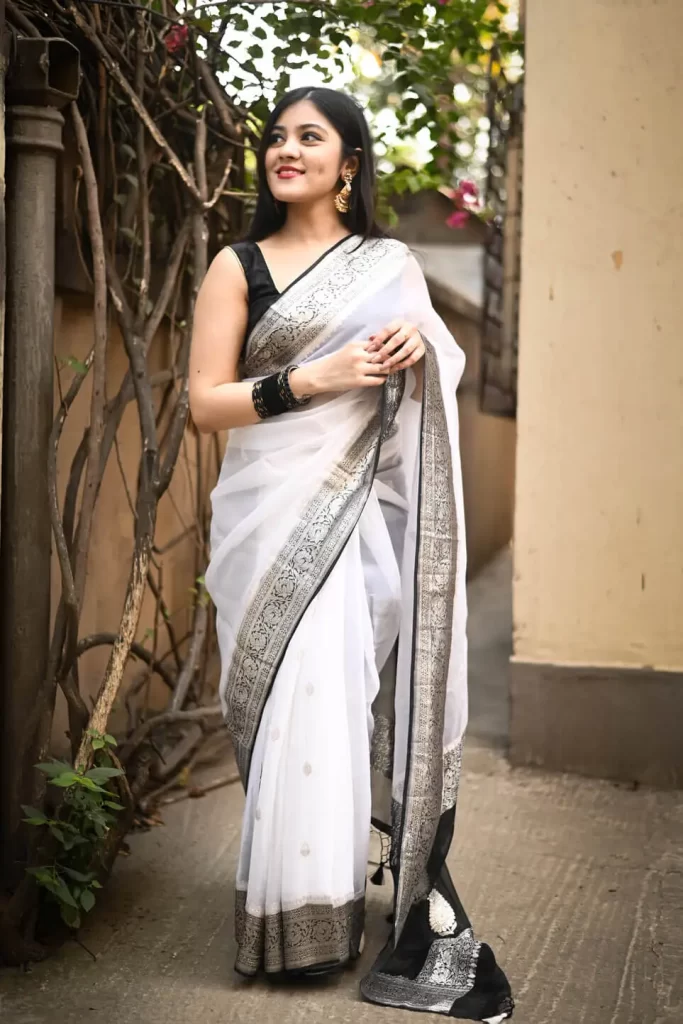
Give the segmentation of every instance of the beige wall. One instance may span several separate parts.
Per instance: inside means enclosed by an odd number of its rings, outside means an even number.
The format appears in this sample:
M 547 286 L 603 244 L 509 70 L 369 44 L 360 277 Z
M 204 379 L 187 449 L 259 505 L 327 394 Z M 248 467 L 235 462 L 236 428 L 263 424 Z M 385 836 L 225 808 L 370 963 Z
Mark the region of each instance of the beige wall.
M 435 307 L 466 354 L 466 368 L 458 393 L 461 453 L 468 559 L 468 574 L 471 578 L 510 540 L 512 533 L 515 468 L 515 423 L 511 420 L 483 414 L 479 410 L 478 387 L 481 333 L 479 324 L 466 316 L 454 312 L 444 303 L 434 298 Z
M 85 599 L 79 634 L 80 638 L 95 632 L 116 632 L 120 619 L 132 554 L 134 526 L 123 477 L 134 501 L 140 448 L 140 435 L 135 402 L 130 402 L 118 434 L 121 471 L 114 451 L 110 457 L 95 513 Z M 177 636 L 182 637 L 191 628 L 191 588 L 195 577 L 195 538 L 188 537 L 154 558 L 163 568 L 163 590 Z M 160 551 L 195 521 L 191 495 L 196 480 L 194 439 L 187 433 L 187 462 L 181 459 L 169 489 L 160 504 L 155 542 Z M 91 299 L 68 294 L 57 299 L 55 351 L 58 359 L 84 359 L 93 343 Z M 67 417 L 59 452 L 58 468 L 60 503 L 64 495 L 72 459 L 89 419 L 90 388 L 88 379 Z M 81 688 L 88 704 L 97 691 L 111 648 L 102 647 L 84 654 L 79 662 Z M 121 335 L 114 326 L 109 339 L 107 383 L 109 397 L 113 396 L 128 365 Z M 152 640 L 144 635 L 155 623 L 155 601 L 149 589 L 144 604 L 137 639 L 151 649 Z M 67 719 L 65 703 L 60 693 L 52 738 L 57 749 L 63 746 Z M 153 371 L 167 366 L 166 340 L 160 336 L 152 350 L 151 362 Z M 59 565 L 53 549 L 52 588 L 53 617 L 61 591 Z M 165 687 L 155 679 L 150 695 L 152 704 L 165 700 Z M 130 660 L 127 669 L 126 683 L 137 676 L 142 663 Z M 169 645 L 163 625 L 158 633 L 159 653 L 165 653 Z M 62 367 L 62 388 L 67 388 L 73 372 Z M 215 459 L 210 471 L 215 478 Z
M 683 81 L 677 56 L 683 36 L 682 0 L 576 0 L 572 3 L 528 0 L 525 163 L 514 589 L 515 656 L 528 661 L 683 668 L 683 199 Z

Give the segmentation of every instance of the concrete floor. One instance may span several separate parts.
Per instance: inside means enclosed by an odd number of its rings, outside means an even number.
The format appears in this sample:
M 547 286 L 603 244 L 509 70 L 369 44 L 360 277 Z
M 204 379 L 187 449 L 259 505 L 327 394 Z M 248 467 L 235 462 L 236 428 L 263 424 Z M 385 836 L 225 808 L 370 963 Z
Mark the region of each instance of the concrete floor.
M 518 1006 L 514 1020 L 528 1024 L 683 1024 L 683 794 L 646 790 L 507 767 L 503 754 L 506 714 L 504 662 L 510 633 L 508 563 L 504 557 L 474 583 L 471 594 L 472 722 L 466 752 L 451 869 L 478 935 L 492 945 L 512 982 Z M 358 977 L 370 965 L 387 932 L 384 917 L 390 906 L 390 887 L 370 887 L 365 951 L 359 966 L 336 979 L 285 989 L 237 978 L 233 972 L 232 891 L 243 797 L 237 785 L 165 809 L 165 826 L 131 837 L 132 856 L 121 859 L 96 912 L 79 937 L 90 952 L 72 941 L 29 973 L 8 969 L 0 975 L 0 1020 L 9 1024 L 80 1024 L 85 1020 L 113 1020 L 120 1024 L 200 1024 L 207 1022 L 350 1022 L 384 1024 L 435 1017 L 379 1008 L 358 1001 Z

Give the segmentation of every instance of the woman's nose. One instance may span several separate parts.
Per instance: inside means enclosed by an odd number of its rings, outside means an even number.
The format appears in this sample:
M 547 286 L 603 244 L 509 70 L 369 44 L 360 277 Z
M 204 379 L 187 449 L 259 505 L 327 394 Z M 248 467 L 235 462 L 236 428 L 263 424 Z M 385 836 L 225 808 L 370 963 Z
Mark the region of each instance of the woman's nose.
M 282 146 L 280 148 L 280 152 L 281 158 L 283 155 L 289 158 L 296 159 L 300 156 L 300 146 L 298 140 L 295 136 L 288 136 L 283 142 Z

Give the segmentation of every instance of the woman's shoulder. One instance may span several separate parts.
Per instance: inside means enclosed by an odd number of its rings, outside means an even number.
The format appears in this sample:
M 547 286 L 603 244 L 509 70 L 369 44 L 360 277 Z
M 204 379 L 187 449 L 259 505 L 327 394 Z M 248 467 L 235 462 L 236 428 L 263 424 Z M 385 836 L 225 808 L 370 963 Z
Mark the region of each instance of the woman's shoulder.
M 242 240 L 233 242 L 221 251 L 227 253 L 229 257 L 233 259 L 236 257 L 241 264 L 245 271 L 251 268 L 258 254 L 258 247 L 256 243 L 250 240 Z
M 217 252 L 211 263 L 205 279 L 205 283 L 219 288 L 224 287 L 232 287 L 241 292 L 246 292 L 246 268 L 242 259 L 232 246 L 225 246 Z
M 386 251 L 394 255 L 402 254 L 408 257 L 411 253 L 409 247 L 401 240 L 388 235 L 378 235 L 376 236 L 371 236 L 367 239 L 367 243 L 380 246 Z

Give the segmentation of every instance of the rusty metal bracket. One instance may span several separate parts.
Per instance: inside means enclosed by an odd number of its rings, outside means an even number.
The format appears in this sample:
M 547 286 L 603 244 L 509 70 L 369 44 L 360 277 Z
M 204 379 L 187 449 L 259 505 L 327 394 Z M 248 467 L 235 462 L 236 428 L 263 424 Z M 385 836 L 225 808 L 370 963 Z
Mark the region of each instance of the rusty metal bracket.
M 35 38 L 21 37 L 16 40 L 16 46 L 12 54 L 7 76 L 6 93 L 7 102 L 11 104 L 61 108 L 77 97 L 80 80 L 80 55 L 78 49 L 64 38 Z

